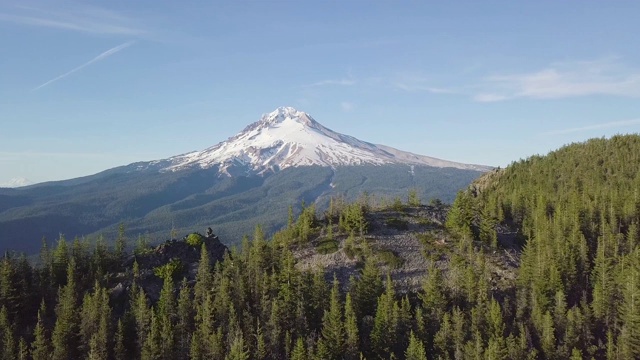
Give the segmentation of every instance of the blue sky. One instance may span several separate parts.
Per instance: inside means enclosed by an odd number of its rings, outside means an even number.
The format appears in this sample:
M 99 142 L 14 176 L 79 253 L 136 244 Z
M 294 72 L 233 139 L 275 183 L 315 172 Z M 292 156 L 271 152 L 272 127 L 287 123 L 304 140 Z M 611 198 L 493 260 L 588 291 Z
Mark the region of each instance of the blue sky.
M 544 154 L 565 144 L 592 138 L 640 131 L 640 49 L 638 45 L 640 2 L 564 1 L 312 1 L 117 1 L 89 2 L 0 0 L 0 184 L 21 176 L 35 182 L 77 177 L 141 160 L 153 160 L 209 147 L 231 136 L 278 106 L 293 106 L 308 113 L 328 128 L 368 141 L 449 160 L 498 166 L 535 154 Z

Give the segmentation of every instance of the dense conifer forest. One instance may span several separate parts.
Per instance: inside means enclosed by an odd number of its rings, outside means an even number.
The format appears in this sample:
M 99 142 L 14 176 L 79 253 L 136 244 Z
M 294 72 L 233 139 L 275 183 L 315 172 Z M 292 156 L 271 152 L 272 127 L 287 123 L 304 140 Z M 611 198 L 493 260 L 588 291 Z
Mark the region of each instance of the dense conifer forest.
M 373 250 L 365 235 L 373 230 L 367 219 L 379 208 L 364 200 L 332 203 L 327 211 L 318 215 L 313 205 L 304 208 L 297 218 L 290 212 L 288 226 L 267 240 L 259 226 L 253 236 L 215 262 L 200 236 L 187 236 L 184 241 L 201 254 L 196 268 L 189 269 L 177 258 L 149 269 L 137 262 L 150 250 L 143 241 L 132 247 L 123 228 L 111 247 L 103 239 L 66 241 L 62 236 L 53 247 L 43 244 L 37 266 L 22 256 L 7 253 L 0 262 L 0 359 L 482 359 L 640 359 L 640 136 L 620 136 L 567 146 L 544 157 L 535 156 L 487 174 L 457 196 L 444 227 L 434 223 L 429 231 L 419 234 L 424 243 L 421 252 L 429 265 L 418 291 L 397 287 L 391 279 L 390 269 Z M 359 275 L 342 281 L 322 269 L 302 270 L 296 266 L 296 250 L 308 244 L 327 254 L 341 250 L 358 259 Z M 504 270 L 503 279 L 497 282 L 492 271 L 497 257 L 510 257 L 517 268 Z M 400 211 L 421 205 L 413 192 L 406 201 L 379 205 Z M 162 285 L 156 296 L 145 291 L 144 274 L 151 271 Z M 128 278 L 127 287 L 118 296 L 116 284 Z M 389 219 L 388 223 L 402 230 L 404 225 L 399 219 Z

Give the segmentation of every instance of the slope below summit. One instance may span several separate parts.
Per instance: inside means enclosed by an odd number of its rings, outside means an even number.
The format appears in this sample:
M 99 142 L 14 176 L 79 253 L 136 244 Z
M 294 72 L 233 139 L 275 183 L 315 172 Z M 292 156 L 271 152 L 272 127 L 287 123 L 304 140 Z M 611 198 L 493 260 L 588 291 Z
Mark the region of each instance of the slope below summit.
M 241 132 L 225 141 L 204 150 L 177 156 L 158 162 L 169 163 L 163 170 L 174 171 L 193 167 L 208 168 L 218 165 L 224 173 L 232 166 L 243 166 L 249 171 L 260 173 L 267 171 L 302 166 L 327 166 L 331 167 L 368 164 L 373 165 L 394 164 L 423 165 L 435 167 L 449 167 L 468 170 L 489 171 L 490 167 L 478 165 L 463 164 L 405 152 L 386 146 L 372 144 L 347 135 L 340 134 L 323 126 L 306 113 L 290 107 L 281 107 L 270 113 L 263 115 L 260 120 L 248 126 Z

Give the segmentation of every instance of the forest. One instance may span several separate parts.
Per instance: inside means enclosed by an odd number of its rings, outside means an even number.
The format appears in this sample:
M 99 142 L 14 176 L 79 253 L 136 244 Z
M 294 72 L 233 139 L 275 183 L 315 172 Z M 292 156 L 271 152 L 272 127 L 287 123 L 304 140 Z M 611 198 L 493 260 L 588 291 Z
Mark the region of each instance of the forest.
M 424 240 L 421 252 L 429 265 L 417 291 L 397 287 L 391 277 L 391 266 L 383 264 L 367 239 L 370 215 L 385 206 L 399 211 L 422 205 L 413 192 L 406 201 L 372 205 L 366 200 L 331 203 L 328 210 L 318 215 L 314 206 L 306 206 L 296 218 L 290 212 L 287 226 L 267 239 L 260 227 L 215 262 L 198 236 L 188 236 L 184 241 L 201 255 L 192 277 L 179 258 L 148 270 L 137 262 L 151 249 L 141 240 L 134 247 L 123 228 L 112 244 L 101 238 L 66 240 L 61 236 L 53 246 L 44 241 L 37 262 L 9 252 L 0 261 L 0 359 L 412 359 L 640 359 L 640 136 L 628 135 L 568 145 L 545 156 L 535 156 L 488 173 L 458 194 L 443 225 L 434 224 L 431 231 L 418 235 Z M 321 269 L 301 270 L 297 265 L 296 250 L 309 244 L 326 253 L 344 252 L 358 259 L 359 274 L 343 281 Z M 505 281 L 495 281 L 494 260 L 506 252 L 514 256 L 518 267 L 503 274 Z M 162 285 L 155 297 L 146 292 L 143 279 L 151 271 Z M 131 279 L 122 296 L 114 296 L 114 284 L 121 278 Z M 388 223 L 402 229 L 397 219 Z

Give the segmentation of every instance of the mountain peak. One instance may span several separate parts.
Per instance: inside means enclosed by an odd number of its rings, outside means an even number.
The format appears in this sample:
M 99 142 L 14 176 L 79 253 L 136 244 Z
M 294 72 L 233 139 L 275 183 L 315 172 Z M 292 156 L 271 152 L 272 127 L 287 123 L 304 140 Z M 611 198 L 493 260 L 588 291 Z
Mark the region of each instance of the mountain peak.
M 34 184 L 30 180 L 23 177 L 16 177 L 18 178 L 13 178 L 7 182 L 5 183 L 0 184 L 0 188 L 3 187 L 12 188 L 28 186 Z
M 164 169 L 174 171 L 194 167 L 208 168 L 218 166 L 221 172 L 229 174 L 231 170 L 236 173 L 275 171 L 289 167 L 310 166 L 322 166 L 331 167 L 357 165 L 377 165 L 392 164 L 425 165 L 435 167 L 450 167 L 483 171 L 488 171 L 489 167 L 456 163 L 401 151 L 381 145 L 376 145 L 362 141 L 351 136 L 341 134 L 323 126 L 306 113 L 291 107 L 280 107 L 275 110 L 262 116 L 260 120 L 248 126 L 241 132 L 225 141 L 207 149 L 167 159 L 170 165 Z
M 273 111 L 268 114 L 263 115 L 263 119 L 281 118 L 286 117 L 296 117 L 306 113 L 299 111 L 296 109 L 292 107 L 286 106 L 281 106 L 283 107 L 279 107 Z
M 314 126 L 315 122 L 307 113 L 298 110 L 292 107 L 284 106 L 278 108 L 270 113 L 263 115 L 259 123 L 270 125 L 279 124 L 284 122 L 288 120 L 292 120 L 298 123 L 308 126 Z

